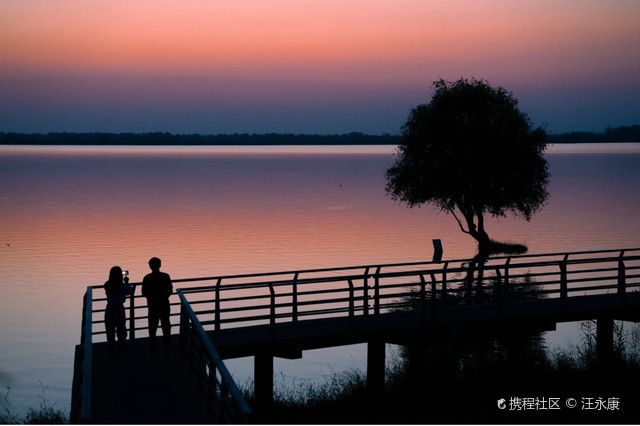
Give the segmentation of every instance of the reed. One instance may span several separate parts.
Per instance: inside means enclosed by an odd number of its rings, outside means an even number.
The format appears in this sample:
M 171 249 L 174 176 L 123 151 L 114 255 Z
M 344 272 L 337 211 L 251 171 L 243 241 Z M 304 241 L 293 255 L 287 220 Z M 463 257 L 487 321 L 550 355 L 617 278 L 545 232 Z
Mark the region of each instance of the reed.
M 627 323 L 617 323 L 615 333 L 615 358 L 604 370 L 595 360 L 595 328 L 592 321 L 582 325 L 582 338 L 579 344 L 559 350 L 548 350 L 540 336 L 522 331 L 521 336 L 475 333 L 473 337 L 465 336 L 455 341 L 432 341 L 418 350 L 408 347 L 393 354 L 387 364 L 386 387 L 382 395 L 372 399 L 366 389 L 366 372 L 355 367 L 342 372 L 334 372 L 321 383 L 297 381 L 286 383 L 284 379 L 276 383 L 270 422 L 286 424 L 335 423 L 407 424 L 424 423 L 456 424 L 554 422 L 561 423 L 590 422 L 623 422 L 626 416 L 640 414 L 636 402 L 639 391 L 632 389 L 623 392 L 620 384 L 640 381 L 640 325 Z M 496 408 L 497 398 L 522 397 L 562 397 L 617 397 L 621 399 L 622 410 L 597 413 L 566 409 L 555 412 L 520 413 L 501 411 Z M 249 401 L 253 398 L 251 382 L 242 387 Z
M 55 408 L 55 403 L 51 404 L 45 396 L 45 393 L 48 387 L 40 382 L 42 389 L 40 397 L 41 400 L 38 408 L 28 407 L 24 414 L 19 414 L 12 411 L 9 397 L 12 389 L 8 386 L 4 398 L 4 413 L 0 413 L 0 424 L 69 424 L 69 414 L 64 410 Z

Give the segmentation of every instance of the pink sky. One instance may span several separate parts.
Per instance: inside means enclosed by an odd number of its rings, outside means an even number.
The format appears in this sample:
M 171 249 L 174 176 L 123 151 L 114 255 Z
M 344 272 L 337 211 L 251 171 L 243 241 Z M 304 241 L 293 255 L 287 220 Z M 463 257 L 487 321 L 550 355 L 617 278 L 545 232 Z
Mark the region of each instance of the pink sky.
M 218 133 L 249 132 L 339 133 L 352 131 L 398 133 L 411 106 L 430 101 L 430 83 L 439 78 L 478 77 L 512 91 L 535 124 L 547 123 L 550 131 L 602 130 L 606 127 L 640 123 L 640 2 L 576 0 L 494 1 L 353 0 L 143 1 L 63 1 L 4 0 L 0 5 L 0 90 L 0 131 L 40 132 L 57 131 L 153 131 Z

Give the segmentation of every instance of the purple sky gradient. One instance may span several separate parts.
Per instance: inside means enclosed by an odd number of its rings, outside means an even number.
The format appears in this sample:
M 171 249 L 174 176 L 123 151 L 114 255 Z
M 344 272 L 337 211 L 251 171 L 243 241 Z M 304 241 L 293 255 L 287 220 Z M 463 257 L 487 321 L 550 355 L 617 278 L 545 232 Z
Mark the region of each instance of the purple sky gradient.
M 89 1 L 71 0 L 63 2 L 4 0 L 0 5 L 0 131 L 31 132 L 69 131 L 74 132 L 264 133 L 268 132 L 329 134 L 356 131 L 373 134 L 398 134 L 412 106 L 430 101 L 432 81 L 441 78 L 477 77 L 512 91 L 534 123 L 556 133 L 575 130 L 602 131 L 608 126 L 640 124 L 640 1 L 553 0 L 428 2 L 417 0 L 294 1 L 290 0 L 211 1 Z

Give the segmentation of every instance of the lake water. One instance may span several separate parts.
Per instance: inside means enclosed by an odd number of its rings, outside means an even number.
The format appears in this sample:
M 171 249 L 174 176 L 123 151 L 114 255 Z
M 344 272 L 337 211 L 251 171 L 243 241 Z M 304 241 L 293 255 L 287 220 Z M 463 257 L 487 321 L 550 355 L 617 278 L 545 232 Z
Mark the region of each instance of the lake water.
M 79 343 L 82 297 L 87 286 L 104 283 L 110 267 L 117 264 L 130 271 L 132 281 L 139 281 L 147 272 L 147 260 L 154 255 L 163 259 L 163 270 L 178 278 L 385 263 L 423 261 L 432 258 L 432 238 L 442 239 L 445 259 L 469 257 L 475 253 L 474 241 L 460 231 L 454 219 L 427 206 L 410 209 L 393 201 L 385 193 L 385 171 L 395 161 L 392 147 L 26 147 L 0 146 L 0 392 L 0 409 L 21 413 L 29 405 L 37 407 L 46 385 L 45 398 L 58 408 L 69 410 L 74 348 Z M 530 222 L 512 219 L 489 220 L 486 227 L 494 239 L 525 243 L 531 253 L 640 247 L 640 144 L 551 146 L 547 153 L 551 175 L 549 204 Z M 275 360 L 276 380 L 317 380 L 348 367 L 365 368 L 365 347 L 361 345 L 306 352 L 302 360 Z M 241 385 L 251 374 L 251 359 L 229 360 L 228 366 Z M 575 334 L 575 325 L 566 325 L 546 337 L 550 345 L 565 345 Z

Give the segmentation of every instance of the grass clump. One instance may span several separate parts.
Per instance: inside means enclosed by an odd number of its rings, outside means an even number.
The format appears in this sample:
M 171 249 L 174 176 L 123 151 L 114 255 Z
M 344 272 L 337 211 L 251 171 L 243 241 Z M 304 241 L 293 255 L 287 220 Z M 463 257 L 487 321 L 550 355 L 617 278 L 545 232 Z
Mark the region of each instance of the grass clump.
M 334 373 L 321 384 L 295 381 L 293 386 L 278 385 L 274 394 L 274 404 L 268 418 L 261 419 L 260 423 L 295 424 L 509 424 L 594 424 L 625 424 L 640 419 L 640 390 L 623 384 L 640 382 L 640 328 L 637 324 L 616 323 L 613 357 L 604 365 L 596 359 L 595 322 L 584 322 L 582 328 L 583 338 L 579 345 L 561 350 L 548 350 L 539 332 L 523 330 L 487 330 L 421 339 L 402 347 L 387 363 L 385 389 L 378 395 L 367 394 L 366 371 L 353 368 L 341 373 Z M 519 398 L 557 398 L 563 404 L 559 410 L 510 410 L 508 403 Z M 583 410 L 582 402 L 588 399 L 611 398 L 620 401 L 617 409 Z M 573 397 L 579 405 L 576 409 L 567 408 L 566 401 Z M 506 400 L 507 409 L 498 409 L 498 401 Z M 252 404 L 252 394 L 248 393 L 248 401 Z
M 69 424 L 69 416 L 66 411 L 55 408 L 55 404 L 50 403 L 45 396 L 45 392 L 48 387 L 41 384 L 42 388 L 41 402 L 38 408 L 28 407 L 26 413 L 22 415 L 14 413 L 10 408 L 11 404 L 9 400 L 9 395 L 12 389 L 7 385 L 7 391 L 4 397 L 5 402 L 4 413 L 0 414 L 0 424 Z

